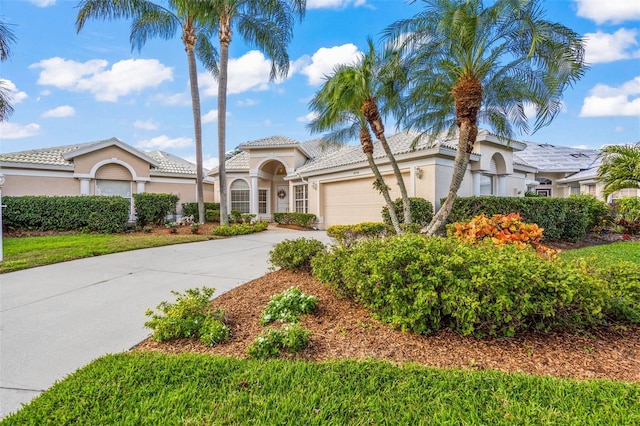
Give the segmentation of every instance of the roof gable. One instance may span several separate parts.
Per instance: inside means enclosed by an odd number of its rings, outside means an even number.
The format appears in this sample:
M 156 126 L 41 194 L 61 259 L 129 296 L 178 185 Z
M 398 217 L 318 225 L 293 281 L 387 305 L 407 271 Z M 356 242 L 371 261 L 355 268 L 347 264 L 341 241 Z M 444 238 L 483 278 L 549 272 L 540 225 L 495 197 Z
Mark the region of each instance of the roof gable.
M 115 146 L 143 160 L 155 167 L 159 167 L 159 162 L 155 159 L 143 152 L 125 143 L 114 137 L 109 139 L 86 144 L 75 149 L 60 154 L 66 160 L 70 160 L 76 157 L 97 151 L 111 146 Z

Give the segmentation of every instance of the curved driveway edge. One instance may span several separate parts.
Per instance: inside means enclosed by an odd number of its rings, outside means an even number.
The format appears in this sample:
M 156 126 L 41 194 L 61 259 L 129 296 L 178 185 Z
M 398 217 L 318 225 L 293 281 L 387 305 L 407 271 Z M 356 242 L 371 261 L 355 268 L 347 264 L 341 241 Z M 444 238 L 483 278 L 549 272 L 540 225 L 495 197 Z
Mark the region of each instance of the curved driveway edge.
M 270 227 L 267 231 L 225 239 L 158 247 L 77 260 L 0 275 L 0 419 L 17 410 L 59 380 L 97 358 L 106 354 L 127 351 L 150 335 L 150 331 L 144 327 L 146 309 L 156 307 L 162 300 L 174 300 L 171 290 L 182 292 L 189 288 L 206 286 L 216 288 L 215 297 L 244 283 L 260 277 L 269 271 L 268 254 L 275 244 L 285 239 L 314 238 L 326 243 L 331 242 L 324 231 L 297 231 Z

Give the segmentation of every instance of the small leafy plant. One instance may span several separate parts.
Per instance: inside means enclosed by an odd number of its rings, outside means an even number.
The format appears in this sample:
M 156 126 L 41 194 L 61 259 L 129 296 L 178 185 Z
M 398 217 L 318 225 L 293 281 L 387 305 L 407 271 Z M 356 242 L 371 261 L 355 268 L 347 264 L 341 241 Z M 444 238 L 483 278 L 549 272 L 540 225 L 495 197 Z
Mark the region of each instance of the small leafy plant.
M 317 303 L 317 297 L 306 294 L 296 287 L 292 287 L 279 294 L 273 296 L 267 304 L 261 316 L 260 323 L 266 325 L 275 321 L 286 322 L 297 322 L 299 315 L 309 313 L 316 309 Z
M 294 323 L 283 326 L 280 330 L 271 328 L 261 334 L 252 342 L 247 351 L 250 358 L 257 359 L 264 359 L 273 358 L 279 356 L 280 352 L 284 350 L 289 353 L 298 353 L 309 344 L 311 332 L 298 324 Z
M 211 310 L 210 301 L 215 289 L 206 287 L 189 289 L 182 293 L 171 291 L 177 297 L 174 303 L 163 301 L 157 307 L 158 312 L 149 309 L 144 314 L 152 319 L 146 322 L 144 326 L 153 330 L 151 338 L 159 342 L 179 338 L 201 338 L 205 344 L 211 345 L 228 339 L 229 331 L 224 324 L 224 312 L 220 310 Z

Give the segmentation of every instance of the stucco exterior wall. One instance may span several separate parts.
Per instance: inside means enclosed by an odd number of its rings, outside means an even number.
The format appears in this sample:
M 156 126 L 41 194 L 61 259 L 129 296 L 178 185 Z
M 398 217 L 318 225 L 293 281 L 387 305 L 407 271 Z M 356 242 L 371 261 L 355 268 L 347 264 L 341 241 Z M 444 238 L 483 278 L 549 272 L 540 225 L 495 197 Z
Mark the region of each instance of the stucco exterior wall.
M 75 174 L 89 174 L 96 164 L 105 161 L 110 162 L 121 161 L 131 166 L 138 178 L 149 178 L 150 170 L 149 163 L 142 159 L 116 146 L 110 146 L 74 158 Z
M 190 183 L 181 183 L 158 180 L 153 180 L 145 185 L 145 193 L 165 193 L 178 195 L 179 199 L 177 209 L 178 214 L 182 213 L 181 203 L 196 202 L 197 200 L 197 195 L 195 183 L 195 179 Z M 206 194 L 213 195 L 212 191 L 205 191 L 204 192 L 205 197 L 204 202 L 214 201 L 212 199 L 207 200 Z
M 36 176 L 14 175 L 11 170 L 3 169 L 2 171 L 5 176 L 5 183 L 2 189 L 3 196 L 76 196 L 80 195 L 80 185 L 78 180 L 73 178 L 72 173 L 61 174 L 55 177 L 49 176 Z

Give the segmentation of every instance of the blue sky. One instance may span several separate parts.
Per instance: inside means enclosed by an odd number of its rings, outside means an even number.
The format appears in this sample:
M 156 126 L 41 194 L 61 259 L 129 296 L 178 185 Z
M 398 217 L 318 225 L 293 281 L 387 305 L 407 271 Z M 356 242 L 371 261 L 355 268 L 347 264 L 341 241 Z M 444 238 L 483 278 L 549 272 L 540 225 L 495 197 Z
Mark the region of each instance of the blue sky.
M 163 150 L 196 162 L 186 56 L 180 39 L 149 41 L 140 52 L 130 50 L 128 21 L 89 21 L 79 35 L 75 30 L 77 0 L 1 0 L 0 19 L 11 25 L 17 38 L 10 59 L 0 65 L 0 76 L 14 91 L 14 113 L 7 122 L 0 124 L 1 153 L 101 140 L 115 137 L 144 150 Z M 396 20 L 413 16 L 422 8 L 422 2 L 408 4 L 401 0 L 307 0 L 308 9 L 305 21 L 296 24 L 293 41 L 288 48 L 292 64 L 288 79 L 269 84 L 269 63 L 262 54 L 235 38 L 231 43 L 227 130 L 227 149 L 232 149 L 241 143 L 274 135 L 283 135 L 302 141 L 319 137 L 308 132 L 308 102 L 337 63 L 350 63 L 365 46 L 367 35 L 377 40 L 381 31 Z M 518 139 L 558 145 L 597 148 L 606 144 L 640 141 L 640 3 L 636 0 L 545 0 L 543 4 L 549 20 L 560 22 L 587 38 L 587 59 L 592 66 L 583 79 L 564 94 L 564 110 L 551 125 L 532 135 L 520 135 Z M 203 147 L 206 169 L 217 165 L 217 83 L 200 67 L 199 80 L 203 121 Z M 387 134 L 395 133 L 390 125 Z

